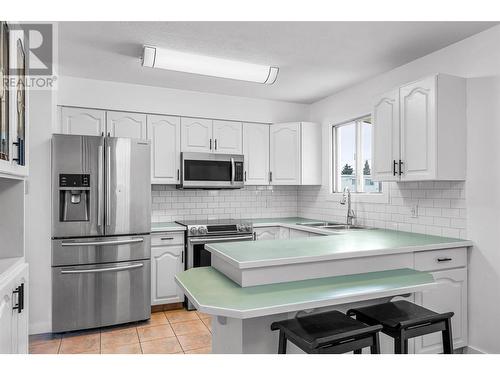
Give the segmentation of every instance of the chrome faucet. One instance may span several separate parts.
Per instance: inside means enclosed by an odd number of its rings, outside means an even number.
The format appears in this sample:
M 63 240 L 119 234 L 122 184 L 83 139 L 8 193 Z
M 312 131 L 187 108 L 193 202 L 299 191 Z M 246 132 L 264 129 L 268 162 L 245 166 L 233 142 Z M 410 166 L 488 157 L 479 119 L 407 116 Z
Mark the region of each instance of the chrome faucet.
M 356 216 L 354 211 L 351 206 L 351 193 L 349 188 L 345 187 L 343 191 L 343 196 L 340 202 L 341 205 L 345 205 L 347 201 L 347 213 L 346 224 L 349 226 L 353 225 L 353 220 Z

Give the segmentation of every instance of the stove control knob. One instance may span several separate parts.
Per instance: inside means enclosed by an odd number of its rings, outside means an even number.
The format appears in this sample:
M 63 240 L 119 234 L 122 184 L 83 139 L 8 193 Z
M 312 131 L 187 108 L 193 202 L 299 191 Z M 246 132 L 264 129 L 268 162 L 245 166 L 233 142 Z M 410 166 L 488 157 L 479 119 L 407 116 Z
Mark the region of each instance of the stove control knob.
M 190 230 L 190 234 L 194 235 L 195 234 L 199 231 L 198 230 L 196 227 L 191 227 Z
M 201 234 L 206 234 L 207 232 L 207 231 L 206 227 L 201 226 L 200 228 L 199 226 L 198 232 Z
M 251 231 L 252 230 L 252 226 L 248 224 L 245 226 L 245 230 L 247 231 Z

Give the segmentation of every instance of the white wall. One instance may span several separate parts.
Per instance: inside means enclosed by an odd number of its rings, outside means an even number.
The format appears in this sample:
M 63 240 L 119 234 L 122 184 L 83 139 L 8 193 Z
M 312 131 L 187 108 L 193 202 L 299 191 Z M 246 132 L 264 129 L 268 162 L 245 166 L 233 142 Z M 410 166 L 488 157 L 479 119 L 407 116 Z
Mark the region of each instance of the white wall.
M 123 83 L 85 79 L 73 77 L 60 77 L 59 81 L 58 104 L 63 105 L 110 109 L 163 114 L 212 118 L 256 122 L 271 122 L 294 121 L 307 118 L 309 105 L 276 101 L 188 91 Z
M 476 243 L 470 254 L 469 287 L 469 323 L 470 345 L 485 352 L 500 353 L 500 327 L 494 324 L 500 314 L 500 288 L 499 279 L 500 267 L 498 245 L 500 241 L 499 225 L 500 212 L 498 184 L 500 175 L 499 127 L 500 109 L 500 25 L 405 65 L 333 95 L 311 105 L 310 112 L 310 120 L 323 124 L 324 185 L 327 186 L 330 167 L 328 126 L 356 117 L 370 113 L 373 97 L 403 84 L 434 73 L 446 73 L 468 78 L 467 93 L 467 157 L 467 168 L 468 176 L 465 187 L 467 218 L 467 236 Z M 299 215 L 303 212 L 300 208 L 305 189 L 299 189 Z M 327 204 L 321 198 L 317 204 Z M 391 190 L 396 187 L 392 183 Z

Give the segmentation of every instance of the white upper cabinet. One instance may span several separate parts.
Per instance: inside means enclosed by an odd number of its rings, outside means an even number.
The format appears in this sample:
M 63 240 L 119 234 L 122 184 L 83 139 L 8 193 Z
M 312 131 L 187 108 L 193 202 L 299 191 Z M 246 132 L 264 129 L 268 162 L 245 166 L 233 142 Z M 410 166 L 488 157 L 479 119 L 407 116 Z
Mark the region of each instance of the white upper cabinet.
M 147 117 L 145 114 L 124 112 L 108 111 L 106 114 L 107 133 L 113 137 L 119 137 L 141 139 L 146 139 L 147 137 L 146 131 L 147 125 Z
M 229 121 L 219 120 L 213 120 L 213 151 L 217 153 L 236 154 L 242 154 L 242 123 L 240 122 Z
M 95 136 L 104 135 L 106 131 L 106 111 L 93 109 L 84 108 L 62 107 L 61 110 L 61 130 L 63 134 L 87 135 Z
M 244 170 L 244 180 L 246 185 L 269 185 L 269 131 L 270 127 L 269 124 L 243 123 L 243 138 Z
M 390 93 L 376 99 L 373 111 L 374 131 L 374 180 L 385 181 L 460 180 L 464 180 L 466 175 L 466 108 L 465 79 L 442 74 L 438 74 L 406 85 Z
M 180 171 L 180 118 L 173 116 L 147 115 L 147 136 L 151 143 L 151 171 L 152 183 L 161 184 L 175 184 L 179 183 Z
M 395 181 L 399 179 L 396 165 L 399 161 L 399 90 L 394 90 L 381 96 L 377 101 L 373 109 L 373 117 L 372 121 L 376 124 L 373 131 L 373 162 L 372 172 L 374 180 Z
M 209 119 L 189 118 L 182 117 L 181 120 L 181 152 L 212 152 L 213 147 L 212 130 L 213 120 Z
M 271 185 L 317 185 L 321 184 L 321 127 L 317 124 L 306 122 L 288 123 L 274 124 L 270 126 L 270 163 Z

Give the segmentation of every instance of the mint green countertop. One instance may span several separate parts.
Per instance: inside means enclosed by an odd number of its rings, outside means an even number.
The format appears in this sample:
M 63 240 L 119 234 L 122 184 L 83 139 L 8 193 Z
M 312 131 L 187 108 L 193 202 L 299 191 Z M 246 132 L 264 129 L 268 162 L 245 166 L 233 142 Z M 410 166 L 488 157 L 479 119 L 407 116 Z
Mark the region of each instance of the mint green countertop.
M 335 235 L 304 238 L 277 240 L 232 242 L 208 244 L 204 247 L 214 255 L 220 257 L 234 267 L 241 269 L 300 263 L 390 254 L 430 250 L 472 246 L 472 242 L 467 240 L 388 230 L 374 229 L 345 231 Z
M 298 217 L 285 217 L 279 218 L 257 218 L 243 219 L 241 220 L 252 222 L 256 226 L 271 226 L 283 224 L 294 225 L 300 223 L 319 223 L 324 222 L 327 220 L 322 220 L 310 219 Z
M 406 268 L 393 270 L 322 278 L 265 285 L 243 288 L 212 267 L 191 268 L 175 276 L 176 281 L 192 303 L 201 311 L 213 315 L 243 319 L 301 310 L 335 305 L 422 291 L 433 287 L 435 278 L 429 273 Z
M 185 227 L 174 222 L 153 222 L 151 225 L 151 231 L 154 232 L 159 232 L 178 231 L 185 231 Z

